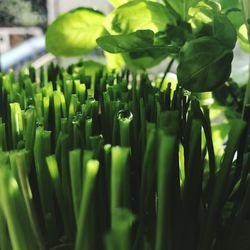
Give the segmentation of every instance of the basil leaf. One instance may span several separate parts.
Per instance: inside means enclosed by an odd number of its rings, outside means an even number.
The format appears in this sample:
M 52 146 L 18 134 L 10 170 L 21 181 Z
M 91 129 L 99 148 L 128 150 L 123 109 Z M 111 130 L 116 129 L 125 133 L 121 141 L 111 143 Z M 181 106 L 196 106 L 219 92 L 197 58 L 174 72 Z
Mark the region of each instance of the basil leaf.
M 142 30 L 149 29 L 155 32 L 165 29 L 166 25 L 170 23 L 175 23 L 175 18 L 169 10 L 162 4 L 150 1 L 136 0 L 127 3 L 119 7 L 109 14 L 106 19 L 104 25 L 105 29 L 111 34 L 115 35 L 116 34 L 127 34 L 133 32 L 137 30 Z
M 96 47 L 96 38 L 100 36 L 103 31 L 103 27 L 102 25 L 105 17 L 102 13 L 89 8 L 78 8 L 65 14 L 60 15 L 49 27 L 46 34 L 46 46 L 47 50 L 57 56 L 77 56 L 85 54 L 89 52 Z
M 200 38 L 187 42 L 181 50 L 180 55 L 180 63 L 177 70 L 177 75 L 179 83 L 186 89 L 190 91 L 197 92 L 205 92 L 213 90 L 224 83 L 229 78 L 231 71 L 231 62 L 233 58 L 233 52 L 229 49 L 222 45 L 217 39 L 210 37 L 200 37 Z
M 139 30 L 137 31 L 129 34 L 123 35 L 108 35 L 101 37 L 97 39 L 97 44 L 105 50 L 111 53 L 118 53 L 129 52 L 150 47 L 154 46 L 153 45 L 154 39 L 154 33 L 150 30 Z

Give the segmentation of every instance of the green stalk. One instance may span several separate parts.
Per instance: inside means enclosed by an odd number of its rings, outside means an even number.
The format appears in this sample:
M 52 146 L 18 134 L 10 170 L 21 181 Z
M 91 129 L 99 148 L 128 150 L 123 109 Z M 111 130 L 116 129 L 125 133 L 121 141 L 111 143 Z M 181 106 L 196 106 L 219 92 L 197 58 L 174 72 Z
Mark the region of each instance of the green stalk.
M 32 152 L 33 151 L 33 147 L 35 139 L 35 137 L 36 129 L 35 131 L 36 125 L 36 114 L 34 110 L 33 109 L 29 109 L 24 113 L 24 117 L 25 125 L 24 133 L 25 149 Z
M 42 93 L 36 93 L 34 96 L 34 103 L 35 107 L 34 107 L 36 111 L 37 120 L 40 122 L 44 121 L 43 120 L 43 98 Z
M 82 163 L 83 167 L 82 168 L 82 180 L 84 180 L 86 174 L 86 170 L 87 164 L 89 160 L 93 159 L 93 156 L 94 154 L 92 150 L 83 150 Z
M 7 249 L 11 249 L 11 244 L 8 231 L 7 226 L 7 225 L 3 210 L 1 206 L 1 203 L 0 205 L 0 249 L 2 250 Z
M 231 129 L 229 134 L 229 138 L 221 166 L 220 170 L 218 174 L 212 196 L 211 204 L 209 208 L 209 211 L 202 242 L 201 249 L 210 250 L 215 236 L 216 232 L 215 233 L 218 217 L 222 216 L 221 215 L 221 211 L 226 200 L 227 199 L 228 191 L 225 187 L 228 185 L 229 175 L 231 171 L 233 158 L 237 149 L 239 142 L 246 125 L 245 121 L 239 120 L 234 120 L 231 125 Z
M 36 129 L 36 135 L 34 147 L 34 153 L 35 167 L 36 171 L 38 188 L 41 201 L 43 215 L 43 219 L 45 224 L 47 236 L 49 238 L 49 242 L 52 243 L 56 240 L 57 236 L 56 235 L 57 230 L 56 229 L 55 212 L 53 204 L 54 203 L 53 196 L 53 190 L 48 169 L 46 166 L 46 157 L 51 154 L 51 147 L 50 143 L 51 137 L 51 132 L 45 131 L 40 127 Z
M 92 249 L 91 246 L 91 238 L 89 230 L 88 219 L 89 213 L 90 215 L 90 210 L 92 201 L 93 193 L 97 176 L 99 169 L 99 162 L 96 160 L 91 160 L 87 163 L 85 175 L 83 183 L 83 189 L 80 207 L 79 213 L 79 217 L 78 230 L 76 236 L 75 250 L 88 250 Z
M 203 172 L 202 165 L 201 135 L 201 121 L 197 119 L 194 119 L 191 126 L 189 146 L 188 164 L 186 172 L 182 196 L 183 216 L 183 235 L 181 243 L 182 249 L 186 248 L 189 249 L 195 249 L 197 245 L 198 233 L 198 229 L 197 224 L 200 201 L 201 201 L 202 187 L 202 176 Z
M 57 140 L 61 127 L 61 98 L 60 93 L 59 91 L 55 91 L 53 94 L 53 99 L 54 115 L 54 119 L 55 129 L 54 133 L 55 131 L 54 139 Z
M 6 166 L 2 166 L 0 173 L 0 195 L 1 199 L 0 204 L 5 216 L 8 227 L 8 230 L 10 237 L 12 248 L 14 250 L 26 250 L 34 248 L 32 236 L 28 241 L 29 233 L 29 226 L 27 223 L 26 225 L 22 223 L 22 220 L 25 220 L 25 213 L 21 215 L 22 211 L 24 213 L 21 194 L 19 190 L 18 184 L 12 174 L 10 169 Z
M 40 231 L 38 222 L 34 209 L 33 199 L 31 191 L 31 189 L 28 178 L 28 173 L 27 171 L 28 169 L 26 157 L 28 157 L 26 152 L 18 152 L 16 155 L 16 163 L 17 171 L 20 183 L 21 190 L 23 195 L 26 208 L 28 214 L 29 222 L 31 226 L 32 231 L 34 235 L 34 239 L 37 243 L 38 244 L 38 248 L 41 250 L 45 249 L 44 242 Z
M 121 208 L 128 207 L 129 192 L 128 169 L 129 152 L 129 148 L 119 147 L 117 146 L 112 148 L 111 155 L 111 217 L 112 215 L 111 223 L 111 227 L 113 227 L 113 212 L 114 212 L 116 208 Z
M 113 227 L 110 233 L 105 237 L 106 245 L 106 249 L 109 250 L 131 250 L 131 228 L 133 223 L 135 219 L 135 217 L 129 210 L 122 208 L 124 209 L 116 209 L 112 215 L 113 217 Z
M 86 148 L 89 149 L 90 149 L 91 144 L 90 143 L 90 136 L 92 136 L 93 132 L 93 122 L 92 118 L 88 117 L 86 117 L 85 124 L 85 138 Z
M 162 86 L 166 77 L 169 72 L 170 71 L 175 59 L 174 58 L 170 60 L 168 65 L 167 66 L 163 76 L 159 85 L 159 88 L 161 91 L 162 87 Z
M 160 139 L 159 148 L 157 168 L 158 172 L 157 181 L 157 192 L 158 196 L 157 205 L 156 233 L 155 250 L 170 250 L 176 248 L 176 241 L 179 237 L 177 232 L 177 228 L 179 224 L 177 219 L 179 215 L 178 214 L 179 209 L 178 205 L 180 197 L 178 196 L 180 195 L 178 189 L 179 182 L 178 165 L 178 141 L 176 135 L 172 134 L 172 135 L 161 132 L 159 135 Z
M 7 143 L 6 132 L 6 127 L 5 123 L 0 123 L 0 150 L 4 151 L 7 150 L 7 145 L 6 141 Z
M 11 124 L 12 138 L 12 142 L 13 148 L 17 149 L 18 147 L 18 143 L 22 137 L 23 129 L 23 125 L 22 112 L 19 103 L 10 103 L 11 117 Z
M 66 234 L 70 239 L 70 237 L 73 232 L 71 231 L 72 227 L 70 221 L 71 216 L 69 216 L 69 212 L 67 209 L 66 203 L 64 195 L 61 181 L 61 177 L 59 171 L 58 165 L 54 154 L 50 156 L 46 157 L 46 160 L 51 179 L 53 184 L 57 200 L 62 217 L 63 218 L 64 228 Z
M 80 207 L 80 203 L 82 195 L 82 174 L 81 167 L 82 169 L 81 157 L 82 153 L 80 149 L 76 149 L 72 151 L 70 151 L 69 155 L 69 159 L 70 165 L 69 163 L 70 168 L 71 186 L 72 195 L 74 211 L 76 223 L 77 225 L 79 222 L 78 218 Z
M 155 149 L 157 146 L 157 134 L 155 130 L 156 129 L 152 129 L 149 134 L 144 156 L 142 168 L 141 182 L 140 193 L 139 197 L 140 197 L 139 223 L 136 238 L 133 249 L 139 249 L 143 244 L 143 240 L 152 246 L 154 245 L 154 237 L 152 237 L 154 231 L 155 221 L 156 216 L 155 213 L 155 203 L 156 181 L 156 172 L 155 163 L 157 159 L 157 154 L 155 153 Z
M 68 229 L 69 237 L 72 238 L 74 234 L 75 228 L 74 217 L 73 202 L 71 193 L 70 188 L 70 180 L 69 159 L 69 136 L 66 134 L 64 135 L 61 141 L 61 150 L 60 161 L 59 161 L 61 165 L 60 167 L 61 173 L 61 182 L 62 186 L 61 187 L 65 201 L 64 206 L 68 214 L 67 216 L 68 220 Z
M 50 100 L 49 96 L 45 96 L 44 98 L 43 96 L 43 122 L 44 128 L 45 130 L 49 130 L 49 122 L 50 124 L 49 117 L 49 112 L 50 104 Z
M 129 147 L 130 145 L 130 136 L 131 138 L 130 129 L 131 123 L 133 118 L 133 114 L 128 110 L 123 110 L 118 112 L 117 118 L 119 122 L 120 140 L 120 145 L 123 147 Z

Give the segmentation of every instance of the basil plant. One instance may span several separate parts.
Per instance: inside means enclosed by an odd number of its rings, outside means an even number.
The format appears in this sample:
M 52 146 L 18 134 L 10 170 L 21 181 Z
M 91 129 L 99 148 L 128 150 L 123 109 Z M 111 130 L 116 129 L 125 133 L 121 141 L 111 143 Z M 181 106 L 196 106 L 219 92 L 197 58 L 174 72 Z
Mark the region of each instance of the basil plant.
M 113 11 L 106 16 L 102 12 L 89 8 L 78 8 L 59 16 L 49 27 L 46 34 L 46 44 L 47 50 L 55 55 L 68 57 L 85 55 L 98 46 L 102 48 L 106 57 L 108 66 L 114 68 L 126 66 L 132 70 L 145 70 L 157 65 L 166 58 L 178 62 L 177 75 L 179 84 L 189 91 L 196 92 L 203 92 L 212 91 L 227 81 L 231 73 L 231 64 L 233 57 L 233 52 L 237 39 L 237 31 L 244 47 L 244 38 L 239 31 L 245 28 L 241 25 L 245 22 L 240 12 L 240 4 L 235 0 L 206 0 L 202 1 L 194 0 L 171 0 L 157 1 L 135 0 L 109 0 L 115 7 Z

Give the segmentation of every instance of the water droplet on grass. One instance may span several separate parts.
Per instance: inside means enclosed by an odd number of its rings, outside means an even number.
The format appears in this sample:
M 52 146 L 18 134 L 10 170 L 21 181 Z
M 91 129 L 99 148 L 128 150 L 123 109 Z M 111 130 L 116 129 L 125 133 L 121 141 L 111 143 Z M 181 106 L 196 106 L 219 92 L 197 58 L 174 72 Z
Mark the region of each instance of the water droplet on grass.
M 133 115 L 131 111 L 127 110 L 119 110 L 117 116 L 118 120 L 124 121 L 128 121 L 128 122 L 132 120 L 133 119 Z

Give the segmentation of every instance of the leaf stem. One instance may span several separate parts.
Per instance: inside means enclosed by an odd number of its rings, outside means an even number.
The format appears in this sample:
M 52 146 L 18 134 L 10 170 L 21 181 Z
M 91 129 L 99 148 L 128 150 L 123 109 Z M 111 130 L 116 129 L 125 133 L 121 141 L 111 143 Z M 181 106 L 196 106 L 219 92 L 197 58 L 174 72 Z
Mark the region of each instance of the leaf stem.
M 163 84 L 167 74 L 170 70 L 173 64 L 175 59 L 173 58 L 172 58 L 169 63 L 165 71 L 160 83 L 159 88 L 161 90 Z

